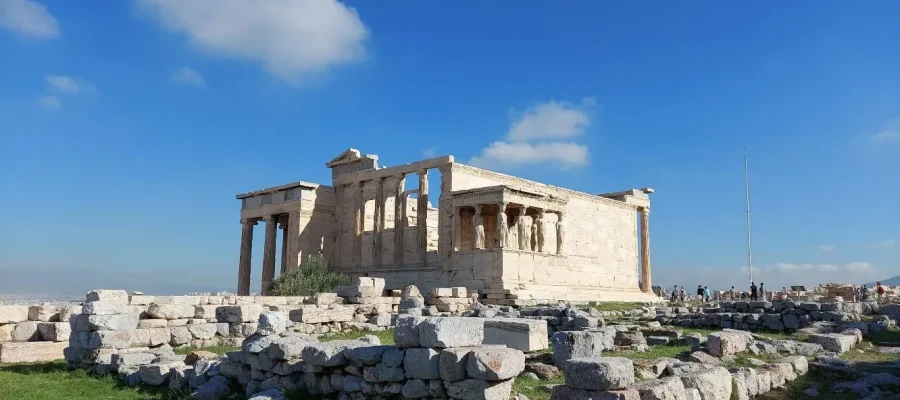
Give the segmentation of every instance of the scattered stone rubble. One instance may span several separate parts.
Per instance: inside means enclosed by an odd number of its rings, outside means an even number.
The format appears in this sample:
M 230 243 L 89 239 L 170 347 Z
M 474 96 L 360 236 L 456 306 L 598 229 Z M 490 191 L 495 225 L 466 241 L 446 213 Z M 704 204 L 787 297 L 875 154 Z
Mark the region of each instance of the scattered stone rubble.
M 862 315 L 871 315 L 879 312 L 879 304 L 872 302 L 844 302 L 826 303 L 782 301 L 769 302 L 765 301 L 722 301 L 703 308 L 691 307 L 658 307 L 656 320 L 663 324 L 687 327 L 711 327 L 732 328 L 751 331 L 764 330 L 780 331 L 785 330 L 794 330 L 807 327 L 816 322 L 847 322 L 860 321 Z

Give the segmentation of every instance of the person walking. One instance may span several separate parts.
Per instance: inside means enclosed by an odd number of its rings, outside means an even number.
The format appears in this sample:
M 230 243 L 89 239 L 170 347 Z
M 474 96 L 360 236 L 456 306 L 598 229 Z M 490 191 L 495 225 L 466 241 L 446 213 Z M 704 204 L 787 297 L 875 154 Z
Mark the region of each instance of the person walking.
M 735 286 L 732 286 L 730 292 L 730 299 L 733 301 L 738 300 L 737 292 L 736 291 Z
M 707 285 L 704 288 L 705 297 L 705 301 L 708 302 L 711 300 L 711 293 Z
M 699 300 L 703 301 L 705 296 L 705 294 L 702 285 L 698 285 L 697 292 L 697 296 Z
M 884 299 L 885 290 L 881 283 L 882 282 L 876 282 L 876 287 L 877 301 L 881 303 Z
M 764 283 L 761 283 L 759 287 L 759 291 L 758 296 L 762 301 L 767 301 L 766 292 L 766 291 L 764 288 Z
M 674 287 L 671 293 L 671 297 L 670 301 L 673 303 L 676 302 L 678 294 L 678 286 L 676 285 L 674 285 Z
M 752 301 L 756 301 L 758 297 L 758 289 L 754 282 L 751 282 L 750 291 L 750 300 Z
M 685 298 L 686 292 L 684 288 L 685 287 L 681 287 L 679 292 L 680 300 L 683 304 L 685 302 Z

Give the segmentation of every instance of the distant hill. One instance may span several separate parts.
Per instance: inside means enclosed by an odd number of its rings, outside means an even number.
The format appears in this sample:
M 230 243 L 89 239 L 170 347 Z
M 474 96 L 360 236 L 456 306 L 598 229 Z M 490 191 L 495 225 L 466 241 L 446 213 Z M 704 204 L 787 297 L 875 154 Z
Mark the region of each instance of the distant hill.
M 900 286 L 900 275 L 884 280 L 881 280 L 882 285 L 889 286 Z M 875 282 L 870 282 L 872 283 L 867 283 L 868 286 L 875 286 Z

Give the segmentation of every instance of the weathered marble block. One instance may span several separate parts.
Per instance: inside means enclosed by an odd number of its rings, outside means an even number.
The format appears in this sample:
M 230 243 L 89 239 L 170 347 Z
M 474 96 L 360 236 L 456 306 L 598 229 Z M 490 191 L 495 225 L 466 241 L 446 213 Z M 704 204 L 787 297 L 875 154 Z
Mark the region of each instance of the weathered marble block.
M 127 292 L 123 290 L 114 290 L 98 289 L 90 291 L 86 295 L 86 302 L 102 301 L 121 304 L 125 305 L 129 304 L 129 296 Z
M 29 321 L 29 306 L 0 306 L 0 324 L 5 324 Z
M 548 348 L 548 326 L 546 320 L 517 319 L 488 319 L 484 320 L 484 344 L 499 344 L 525 352 L 529 352 L 543 350 Z

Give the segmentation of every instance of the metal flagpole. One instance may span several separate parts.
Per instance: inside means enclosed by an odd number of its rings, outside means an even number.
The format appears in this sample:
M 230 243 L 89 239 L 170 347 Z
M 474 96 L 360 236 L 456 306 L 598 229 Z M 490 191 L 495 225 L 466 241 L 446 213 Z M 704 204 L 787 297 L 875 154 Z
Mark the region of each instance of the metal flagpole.
M 745 177 L 746 214 L 747 240 L 747 253 L 749 269 L 749 279 L 752 285 L 753 279 L 752 249 L 751 242 L 751 221 L 750 200 L 749 177 L 748 158 L 746 144 L 744 144 Z

